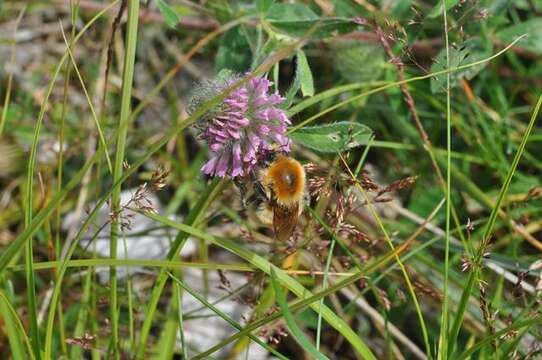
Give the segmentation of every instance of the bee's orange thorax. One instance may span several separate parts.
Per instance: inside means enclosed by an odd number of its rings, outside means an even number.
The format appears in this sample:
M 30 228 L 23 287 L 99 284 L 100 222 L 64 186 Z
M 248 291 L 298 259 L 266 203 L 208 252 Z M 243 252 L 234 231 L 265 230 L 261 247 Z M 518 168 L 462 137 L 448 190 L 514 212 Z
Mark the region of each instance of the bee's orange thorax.
M 284 156 L 280 156 L 269 166 L 264 175 L 263 182 L 272 189 L 276 200 L 279 205 L 286 206 L 291 206 L 299 203 L 302 199 L 304 195 L 305 183 L 305 172 L 302 165 L 294 159 Z

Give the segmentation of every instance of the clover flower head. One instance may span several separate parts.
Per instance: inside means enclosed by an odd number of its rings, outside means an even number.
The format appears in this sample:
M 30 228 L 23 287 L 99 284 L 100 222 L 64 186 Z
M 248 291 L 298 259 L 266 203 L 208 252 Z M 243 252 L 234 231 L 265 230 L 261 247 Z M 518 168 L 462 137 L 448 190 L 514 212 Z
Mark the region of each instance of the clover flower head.
M 205 114 L 197 124 L 200 131 L 200 138 L 207 142 L 211 154 L 209 159 L 200 170 L 209 176 L 229 177 L 233 178 L 248 175 L 255 166 L 263 154 L 278 146 L 281 151 L 290 152 L 290 141 L 286 135 L 287 127 L 291 123 L 286 114 L 279 106 L 284 99 L 277 92 L 269 94 L 269 89 L 272 83 L 265 78 L 255 77 L 230 92 L 220 105 Z M 204 100 L 208 100 L 239 81 L 239 77 L 227 80 L 220 79 L 202 86 L 199 97 L 194 98 L 191 105 L 192 111 Z

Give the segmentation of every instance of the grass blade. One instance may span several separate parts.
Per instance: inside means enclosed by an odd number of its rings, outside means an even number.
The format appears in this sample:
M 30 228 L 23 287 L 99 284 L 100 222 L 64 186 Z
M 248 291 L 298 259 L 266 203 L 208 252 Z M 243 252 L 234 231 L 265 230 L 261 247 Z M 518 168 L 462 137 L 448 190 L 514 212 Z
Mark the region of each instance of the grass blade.
M 452 140 L 451 133 L 451 116 L 450 71 L 446 75 L 446 165 L 446 189 L 445 194 L 446 198 L 445 217 L 445 233 L 444 240 L 445 244 L 444 265 L 444 277 L 443 296 L 439 342 L 438 355 L 438 359 L 447 359 L 448 355 L 448 330 L 449 326 L 448 301 L 449 273 L 449 252 L 450 236 L 451 214 L 452 199 L 451 198 L 451 144 Z M 446 58 L 446 69 L 450 69 L 450 58 L 447 15 L 445 3 L 443 9 Z
M 126 50 L 124 58 L 120 115 L 119 119 L 115 158 L 113 170 L 113 182 L 118 182 L 122 176 L 126 141 L 130 118 L 131 100 L 135 60 L 137 41 L 137 36 L 139 16 L 139 0 L 128 0 L 128 15 L 126 39 Z M 117 300 L 117 283 L 116 268 L 111 266 L 110 273 L 110 313 L 112 329 L 111 338 L 113 345 L 114 357 L 118 359 L 120 356 L 118 351 L 119 311 Z M 115 259 L 117 255 L 117 244 L 118 240 L 120 203 L 121 186 L 120 185 L 113 190 L 111 198 L 111 209 L 114 214 L 111 225 L 110 254 L 111 259 Z M 104 143 L 104 152 L 107 152 L 107 150 Z M 99 123 L 95 115 L 95 119 L 98 125 Z
M 320 352 L 309 340 L 305 335 L 302 330 L 298 327 L 292 314 L 289 309 L 285 294 L 283 292 L 280 285 L 275 272 L 274 267 L 271 267 L 271 280 L 275 292 L 276 300 L 281 310 L 283 316 L 286 322 L 288 327 L 294 338 L 303 348 L 311 354 L 313 358 L 320 360 L 329 360 L 329 358 Z
M 8 298 L 5 295 L 3 291 L 0 291 L 0 314 L 4 322 L 7 329 L 7 334 L 11 352 L 14 360 L 22 360 L 26 359 L 30 356 L 33 360 L 34 358 L 33 352 L 23 326 L 15 310 L 10 303 Z

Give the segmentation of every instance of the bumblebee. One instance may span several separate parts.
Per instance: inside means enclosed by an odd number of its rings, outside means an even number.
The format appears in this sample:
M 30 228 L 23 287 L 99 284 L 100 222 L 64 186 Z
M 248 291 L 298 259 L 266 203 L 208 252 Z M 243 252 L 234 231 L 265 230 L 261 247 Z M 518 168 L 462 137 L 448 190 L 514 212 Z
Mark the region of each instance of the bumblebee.
M 283 154 L 271 153 L 262 162 L 262 167 L 253 174 L 253 183 L 254 193 L 249 200 L 249 205 L 256 205 L 251 208 L 246 207 L 249 216 L 254 214 L 261 223 L 267 226 L 272 226 L 276 240 L 283 242 L 288 240 L 294 231 L 299 217 L 303 210 L 305 194 L 305 171 L 302 165 L 298 161 L 293 158 Z M 243 187 L 238 185 L 243 194 Z

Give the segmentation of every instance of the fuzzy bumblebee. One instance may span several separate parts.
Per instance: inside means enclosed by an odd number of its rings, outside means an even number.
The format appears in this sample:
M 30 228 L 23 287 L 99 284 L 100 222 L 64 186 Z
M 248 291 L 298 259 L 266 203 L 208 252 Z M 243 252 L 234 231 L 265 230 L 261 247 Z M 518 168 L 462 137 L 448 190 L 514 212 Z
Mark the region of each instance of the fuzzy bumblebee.
M 296 160 L 287 156 L 279 155 L 267 167 L 260 170 L 258 186 L 260 186 L 266 200 L 261 204 L 257 213 L 258 218 L 264 223 L 273 227 L 276 239 L 281 242 L 288 240 L 294 231 L 298 221 L 299 216 L 302 212 L 304 203 L 305 191 L 305 172 L 303 166 Z

